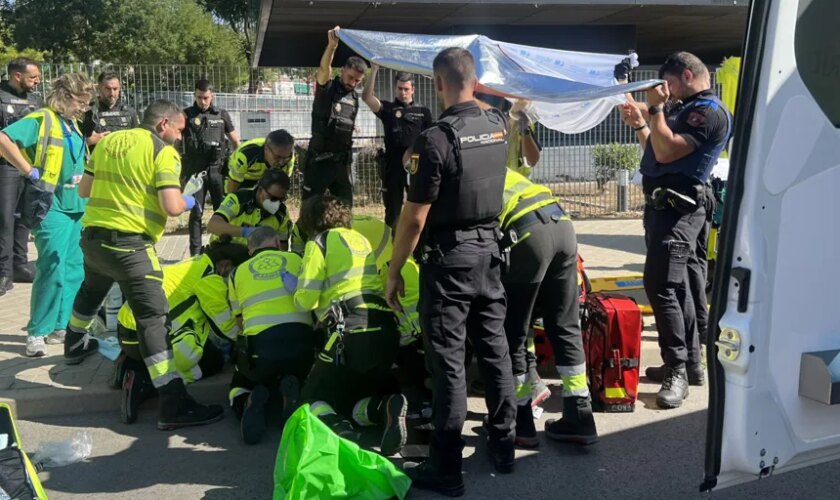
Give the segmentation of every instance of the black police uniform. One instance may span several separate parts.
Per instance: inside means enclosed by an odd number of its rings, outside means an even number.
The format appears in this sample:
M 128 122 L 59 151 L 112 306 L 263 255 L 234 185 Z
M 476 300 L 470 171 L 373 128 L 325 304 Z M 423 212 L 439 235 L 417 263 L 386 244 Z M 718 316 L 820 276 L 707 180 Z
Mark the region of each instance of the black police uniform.
M 381 101 L 381 106 L 376 116 L 383 122 L 385 148 L 381 176 L 382 185 L 382 197 L 385 210 L 385 223 L 392 228 L 399 217 L 403 203 L 404 194 L 407 186 L 407 177 L 403 164 L 403 156 L 407 148 L 411 146 L 420 133 L 431 125 L 432 121 L 431 111 L 426 107 L 418 105 L 413 102 L 407 104 L 397 100 L 393 101 Z
M 352 146 L 352 136 L 359 105 L 358 93 L 354 90 L 346 91 L 338 76 L 324 86 L 317 85 L 313 102 L 312 117 L 312 134 L 306 156 L 302 194 L 303 199 L 316 195 L 322 195 L 328 188 L 332 195 L 352 206 L 353 190 L 351 178 Z
M 669 110 L 666 119 L 669 128 L 696 148 L 691 154 L 667 164 L 657 162 L 649 138 L 641 163 L 646 204 L 644 216 L 645 235 L 647 250 L 644 272 L 644 285 L 655 315 L 662 358 L 668 368 L 699 363 L 700 359 L 697 325 L 697 310 L 706 309 L 705 285 L 706 261 L 702 260 L 703 251 L 697 252 L 697 245 L 707 246 L 707 190 L 705 184 L 731 133 L 731 116 L 712 91 L 706 90 L 686 99 L 681 105 Z
M 0 295 L 5 294 L 6 286 L 10 285 L 15 271 L 25 269 L 27 262 L 27 250 L 29 231 L 20 221 L 18 204 L 24 185 L 24 180 L 19 171 L 4 159 L 0 157 L 0 280 L 7 278 L 8 283 L 0 283 Z M 39 95 L 31 93 L 18 93 L 5 81 L 0 84 L 0 128 L 5 128 L 19 119 L 43 106 L 43 100 Z
M 506 126 L 504 117 L 496 111 L 483 112 L 474 101 L 454 105 L 445 111 L 438 122 L 419 136 L 413 147 L 414 154 L 409 167 L 409 202 L 431 205 L 416 257 L 420 263 L 420 289 L 419 308 L 425 347 L 434 383 L 433 421 L 435 429 L 432 437 L 429 465 L 445 476 L 460 477 L 463 442 L 461 434 L 467 411 L 465 372 L 465 342 L 468 336 L 475 350 L 486 385 L 486 399 L 488 410 L 488 430 L 491 449 L 509 449 L 511 457 L 514 435 L 513 426 L 516 410 L 509 352 L 503 328 L 506 309 L 505 293 L 501 281 L 502 258 L 499 247 L 498 215 L 501 211 L 505 176 Z
M 211 105 L 208 109 L 203 111 L 194 104 L 184 110 L 186 117 L 186 126 L 183 134 L 182 175 L 182 184 L 186 183 L 190 176 L 207 170 L 203 188 L 195 193 L 196 204 L 190 213 L 188 224 L 190 255 L 196 255 L 200 253 L 202 245 L 202 218 L 206 193 L 209 191 L 213 208 L 217 210 L 224 198 L 224 179 L 222 169 L 227 157 L 226 144 L 226 135 L 236 131 L 228 112 Z
M 86 112 L 80 126 L 80 130 L 85 138 L 89 137 L 94 133 L 112 132 L 129 129 L 139 126 L 139 120 L 136 111 L 131 107 L 119 100 L 113 107 L 109 108 L 104 107 L 102 103 L 98 101 L 95 106 Z M 91 145 L 88 149 L 92 152 L 96 145 Z

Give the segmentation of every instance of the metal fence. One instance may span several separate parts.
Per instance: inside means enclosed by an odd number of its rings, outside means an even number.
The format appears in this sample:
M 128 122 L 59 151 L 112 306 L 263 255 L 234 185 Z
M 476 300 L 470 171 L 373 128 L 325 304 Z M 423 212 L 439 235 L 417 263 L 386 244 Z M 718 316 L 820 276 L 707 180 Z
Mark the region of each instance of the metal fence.
M 123 98 L 140 112 L 153 99 L 169 99 L 186 107 L 191 104 L 195 80 L 203 78 L 210 80 L 216 88 L 216 105 L 228 111 L 244 139 L 263 136 L 273 129 L 284 128 L 293 134 L 300 146 L 305 147 L 309 140 L 314 68 L 271 68 L 249 69 L 243 66 L 211 67 L 180 65 L 56 65 L 47 63 L 42 66 L 44 92 L 52 79 L 65 72 L 84 72 L 95 78 L 101 71 L 111 71 L 119 74 L 123 84 Z M 614 214 L 618 211 L 618 186 L 615 180 L 596 179 L 593 154 L 597 145 L 614 143 L 636 145 L 635 134 L 622 123 L 617 109 L 603 122 L 591 130 L 578 134 L 562 134 L 538 125 L 536 137 L 543 148 L 539 164 L 533 169 L 532 178 L 549 186 L 562 201 L 566 209 L 575 217 L 590 217 Z M 382 216 L 380 192 L 381 185 L 376 164 L 376 150 L 383 145 L 381 123 L 366 106 L 362 104 L 356 123 L 353 170 L 355 190 L 354 204 L 360 211 Z M 416 79 L 415 101 L 431 108 L 435 116 L 439 111 L 432 80 L 421 76 Z M 393 99 L 393 70 L 382 69 L 377 77 L 375 93 L 381 99 Z M 630 185 L 628 215 L 635 215 L 643 206 L 643 195 L 638 187 Z M 302 177 L 298 171 L 293 178 L 292 200 L 297 200 Z M 636 79 L 656 78 L 655 70 L 638 70 L 633 74 Z M 641 92 L 636 99 L 645 100 Z

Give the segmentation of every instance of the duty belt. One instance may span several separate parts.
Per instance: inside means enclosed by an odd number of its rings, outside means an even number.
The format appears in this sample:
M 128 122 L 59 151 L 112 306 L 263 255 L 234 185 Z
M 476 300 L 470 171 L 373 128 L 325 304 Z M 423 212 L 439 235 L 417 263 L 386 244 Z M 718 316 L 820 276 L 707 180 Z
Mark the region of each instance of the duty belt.
M 496 228 L 477 228 L 466 230 L 443 230 L 429 234 L 429 245 L 440 245 L 455 244 L 468 241 L 498 241 L 500 238 L 500 231 Z
M 363 294 L 341 301 L 344 306 L 348 311 L 367 304 L 371 304 L 388 309 L 390 308 L 384 298 L 378 295 L 370 293 L 361 293 Z
M 94 226 L 90 226 L 83 231 L 88 234 L 90 238 L 103 240 L 113 244 L 114 243 L 121 239 L 141 239 L 147 242 L 152 242 L 151 238 L 147 234 L 130 233 L 104 228 Z
M 563 209 L 557 203 L 553 203 L 534 210 L 523 215 L 515 221 L 511 223 L 509 227 L 515 230 L 518 235 L 523 235 L 529 227 L 538 223 L 546 224 L 550 221 L 570 220 Z

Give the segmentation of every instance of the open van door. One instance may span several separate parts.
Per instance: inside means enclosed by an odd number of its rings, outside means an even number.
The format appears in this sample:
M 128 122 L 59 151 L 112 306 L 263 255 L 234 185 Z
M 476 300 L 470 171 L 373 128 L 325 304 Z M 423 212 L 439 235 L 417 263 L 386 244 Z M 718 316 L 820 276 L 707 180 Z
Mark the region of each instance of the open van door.
M 734 143 L 723 232 L 712 302 L 712 325 L 718 325 L 717 342 L 708 348 L 710 382 L 704 491 L 776 473 L 840 458 L 840 0 L 754 0 L 751 5 L 734 132 Z

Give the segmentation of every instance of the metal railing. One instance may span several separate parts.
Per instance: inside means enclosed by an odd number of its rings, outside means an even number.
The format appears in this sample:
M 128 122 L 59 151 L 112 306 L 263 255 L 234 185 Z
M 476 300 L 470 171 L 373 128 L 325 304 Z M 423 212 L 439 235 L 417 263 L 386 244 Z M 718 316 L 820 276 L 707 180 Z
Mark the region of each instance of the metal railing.
M 90 65 L 78 64 L 58 65 L 46 63 L 42 66 L 43 80 L 41 91 L 46 91 L 50 81 L 64 72 L 83 72 L 94 78 L 102 71 L 111 71 L 119 74 L 123 85 L 123 99 L 140 113 L 147 104 L 156 99 L 168 99 L 184 106 L 191 105 L 195 80 L 203 78 L 210 80 L 216 88 L 216 105 L 228 111 L 244 139 L 263 136 L 272 130 L 284 128 L 294 136 L 300 145 L 305 147 L 309 140 L 314 68 L 268 68 L 250 69 L 244 66 L 212 67 L 181 65 Z M 540 162 L 533 170 L 532 178 L 549 186 L 572 215 L 578 217 L 594 217 L 618 212 L 619 193 L 616 180 L 597 180 L 592 154 L 598 144 L 637 144 L 635 133 L 621 122 L 619 114 L 616 109 L 599 126 L 579 134 L 563 134 L 537 125 L 536 138 L 543 147 Z M 383 215 L 380 193 L 381 184 L 376 163 L 376 149 L 383 146 L 381 121 L 362 103 L 356 122 L 353 171 L 355 190 L 354 204 L 360 211 L 377 215 Z M 440 112 L 431 78 L 420 76 L 416 79 L 415 101 L 431 108 L 434 116 Z M 375 93 L 381 99 L 393 99 L 393 70 L 382 69 L 377 78 Z M 641 189 L 631 184 L 627 198 L 630 215 L 638 214 L 644 203 Z M 297 201 L 302 177 L 298 171 L 293 177 L 293 191 L 289 199 Z M 656 78 L 656 72 L 651 70 L 636 70 L 634 80 Z M 639 93 L 636 98 L 644 101 L 644 93 Z

